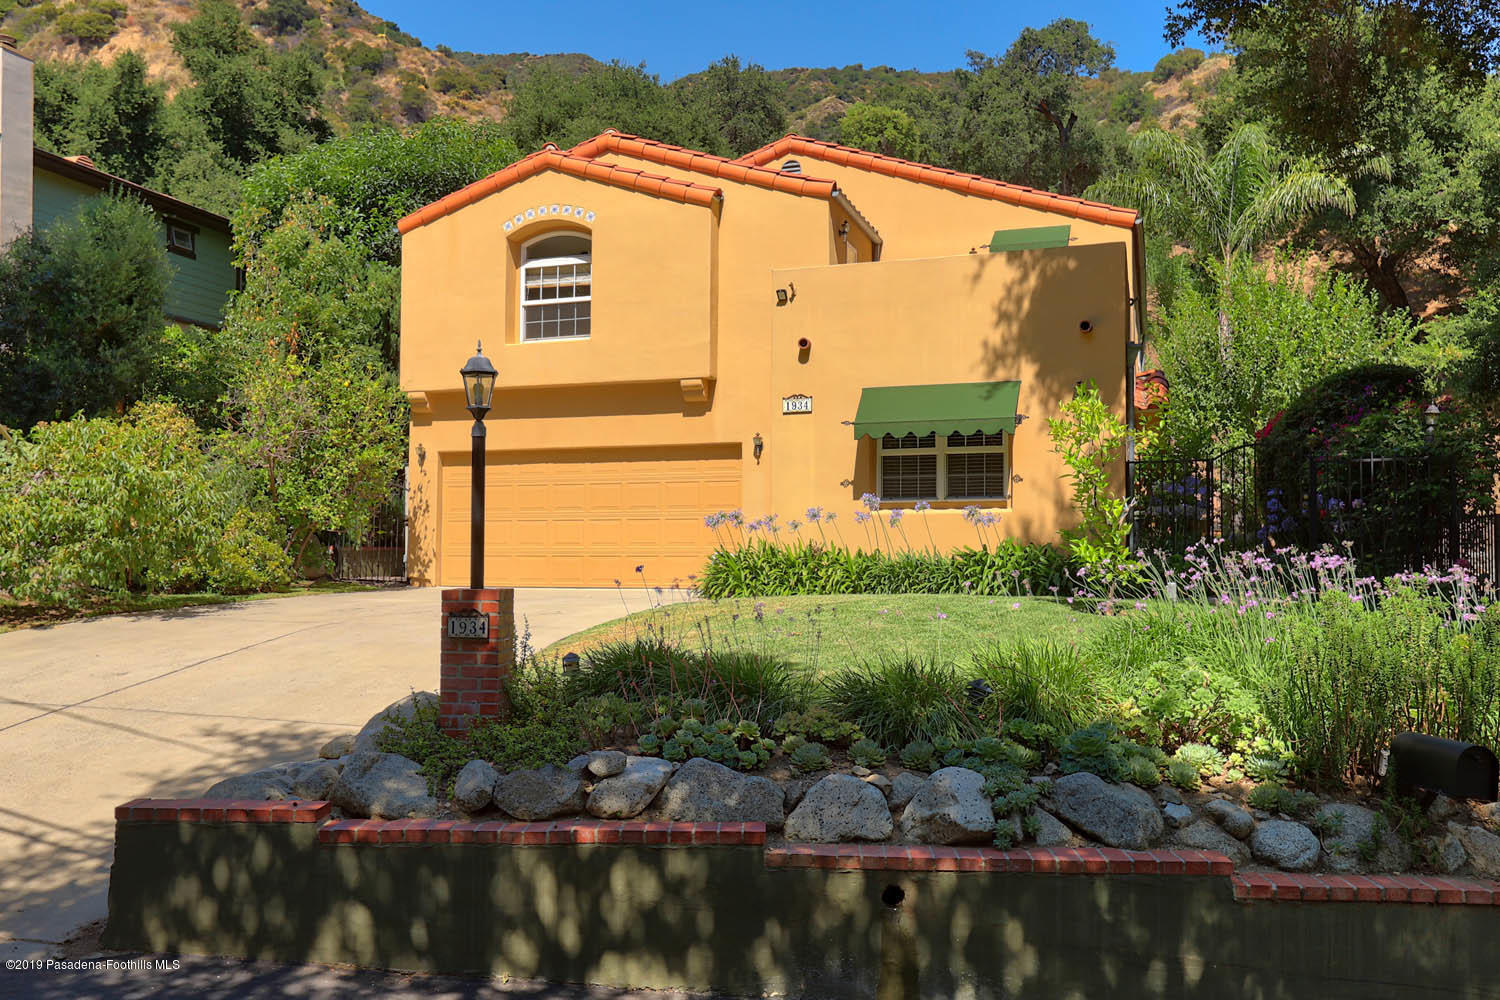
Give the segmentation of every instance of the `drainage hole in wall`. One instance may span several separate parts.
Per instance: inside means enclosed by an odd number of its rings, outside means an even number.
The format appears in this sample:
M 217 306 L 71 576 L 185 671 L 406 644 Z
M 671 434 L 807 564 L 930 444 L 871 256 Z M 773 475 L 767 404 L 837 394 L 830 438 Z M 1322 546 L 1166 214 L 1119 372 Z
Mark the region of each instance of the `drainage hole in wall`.
M 881 896 L 881 900 L 884 905 L 893 908 L 899 907 L 905 899 L 905 892 L 900 886 L 892 884 L 887 886 L 883 891 Z

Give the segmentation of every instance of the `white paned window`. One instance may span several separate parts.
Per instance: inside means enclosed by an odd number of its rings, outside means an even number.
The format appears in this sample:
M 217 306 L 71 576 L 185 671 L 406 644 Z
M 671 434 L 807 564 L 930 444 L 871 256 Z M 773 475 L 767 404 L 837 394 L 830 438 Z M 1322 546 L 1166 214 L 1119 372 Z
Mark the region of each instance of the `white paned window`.
M 591 243 L 588 236 L 570 232 L 540 237 L 524 246 L 521 273 L 522 340 L 531 341 L 588 338 L 591 330 Z
M 877 443 L 877 473 L 878 493 L 884 500 L 988 500 L 1008 498 L 1011 457 L 1011 438 L 1004 433 L 954 433 L 943 437 L 930 433 L 921 437 L 911 432 L 900 438 L 887 433 Z

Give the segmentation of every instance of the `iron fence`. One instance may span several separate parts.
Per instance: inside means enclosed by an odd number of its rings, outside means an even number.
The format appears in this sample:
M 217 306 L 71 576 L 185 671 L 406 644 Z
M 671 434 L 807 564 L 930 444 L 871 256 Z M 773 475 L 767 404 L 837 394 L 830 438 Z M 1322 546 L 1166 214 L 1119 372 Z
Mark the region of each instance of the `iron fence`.
M 1127 485 L 1134 548 L 1180 554 L 1196 542 L 1220 540 L 1235 549 L 1292 545 L 1306 549 L 1332 545 L 1347 549 L 1369 575 L 1460 564 L 1491 580 L 1500 579 L 1500 512 L 1474 510 L 1474 499 L 1464 496 L 1454 462 L 1431 456 L 1375 456 L 1339 455 L 1310 458 L 1301 469 L 1271 465 L 1258 442 L 1232 448 L 1209 457 L 1142 460 L 1127 463 Z
M 335 579 L 375 583 L 406 583 L 407 495 L 404 469 L 398 476 L 389 493 L 373 513 L 369 527 L 361 538 L 354 540 L 340 534 L 332 536 L 329 543 L 332 549 Z

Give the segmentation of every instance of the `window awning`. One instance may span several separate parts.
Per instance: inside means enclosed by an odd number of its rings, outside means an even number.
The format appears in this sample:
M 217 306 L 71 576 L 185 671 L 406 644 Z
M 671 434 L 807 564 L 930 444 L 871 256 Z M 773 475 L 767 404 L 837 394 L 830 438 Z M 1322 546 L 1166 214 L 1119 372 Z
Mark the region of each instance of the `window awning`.
M 992 252 L 998 252 L 1065 247 L 1069 245 L 1070 233 L 1070 225 L 1027 228 L 994 231 L 989 249 Z
M 870 387 L 862 389 L 854 426 L 855 437 L 933 433 L 945 436 L 954 432 L 969 434 L 977 431 L 1014 433 L 1020 381 L 997 381 L 989 382 L 904 386 Z

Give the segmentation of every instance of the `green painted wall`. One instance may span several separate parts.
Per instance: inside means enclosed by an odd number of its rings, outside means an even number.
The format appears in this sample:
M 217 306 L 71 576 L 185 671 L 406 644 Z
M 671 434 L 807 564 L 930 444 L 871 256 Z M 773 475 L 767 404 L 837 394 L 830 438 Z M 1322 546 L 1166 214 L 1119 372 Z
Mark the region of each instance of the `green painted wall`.
M 1451 905 L 1239 903 L 1226 877 L 1076 876 L 766 869 L 761 847 L 538 846 L 457 845 L 321 846 L 313 824 L 121 823 L 117 827 L 104 946 L 124 950 L 195 953 L 639 987 L 715 990 L 738 996 L 778 994 L 805 998 L 1115 1000 L 1428 1000 L 1440 997 L 1500 998 L 1499 908 Z M 900 908 L 883 906 L 881 893 L 894 884 L 905 893 Z
M 230 235 L 201 227 L 196 236 L 196 259 L 172 253 L 166 254 L 174 276 L 168 288 L 165 312 L 169 318 L 207 326 L 219 326 L 222 322 L 228 294 L 235 286 Z M 99 189 L 39 168 L 34 173 L 33 227 L 42 230 L 76 213 L 83 201 L 101 195 Z M 166 246 L 166 229 L 163 223 L 161 245 Z

